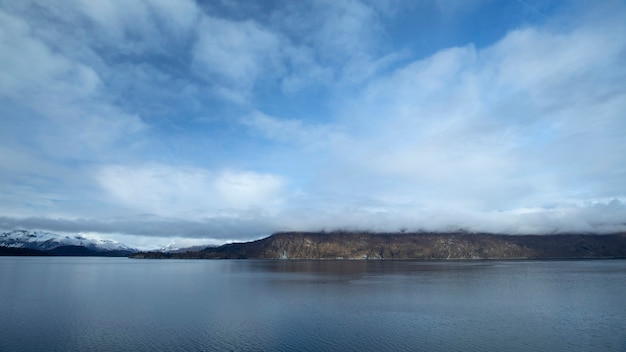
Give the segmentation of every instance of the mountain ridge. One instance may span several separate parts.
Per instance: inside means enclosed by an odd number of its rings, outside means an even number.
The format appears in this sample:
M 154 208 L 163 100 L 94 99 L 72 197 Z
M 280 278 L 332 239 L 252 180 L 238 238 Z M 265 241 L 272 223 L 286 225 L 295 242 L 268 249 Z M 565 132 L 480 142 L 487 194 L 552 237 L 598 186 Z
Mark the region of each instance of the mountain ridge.
M 437 233 L 431 232 L 409 233 L 381 233 L 337 231 L 333 232 L 287 232 L 277 233 L 259 240 L 242 243 L 233 243 L 201 250 L 182 253 L 138 252 L 130 257 L 135 258 L 224 259 L 302 259 L 417 260 L 469 260 L 492 259 L 567 259 L 590 258 L 626 258 L 626 233 L 619 233 L 599 235 L 585 234 L 512 235 L 502 234 L 459 232 Z
M 23 256 L 129 256 L 139 250 L 128 246 L 118 241 L 98 239 L 88 237 L 81 235 L 61 235 L 45 231 L 33 230 L 13 230 L 0 234 L 0 255 Z

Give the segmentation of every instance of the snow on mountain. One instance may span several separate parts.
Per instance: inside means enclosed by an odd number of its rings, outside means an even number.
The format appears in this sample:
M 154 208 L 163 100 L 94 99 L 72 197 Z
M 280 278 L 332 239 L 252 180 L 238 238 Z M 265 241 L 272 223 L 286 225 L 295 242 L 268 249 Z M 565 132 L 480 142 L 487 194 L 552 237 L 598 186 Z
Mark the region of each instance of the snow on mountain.
M 179 247 L 172 243 L 170 243 L 157 249 L 157 251 L 162 252 L 171 252 L 176 251 L 180 249 Z
M 0 234 L 0 246 L 18 248 L 26 248 L 46 251 L 63 246 L 82 246 L 88 249 L 99 252 L 114 251 L 137 251 L 137 250 L 117 241 L 91 238 L 80 235 L 61 235 L 45 231 L 31 230 L 14 230 Z
M 204 249 L 208 247 L 213 247 L 215 246 L 209 244 L 199 245 L 184 247 L 179 247 L 174 244 L 168 244 L 156 250 L 156 251 L 166 253 L 183 253 L 189 251 L 199 251 Z

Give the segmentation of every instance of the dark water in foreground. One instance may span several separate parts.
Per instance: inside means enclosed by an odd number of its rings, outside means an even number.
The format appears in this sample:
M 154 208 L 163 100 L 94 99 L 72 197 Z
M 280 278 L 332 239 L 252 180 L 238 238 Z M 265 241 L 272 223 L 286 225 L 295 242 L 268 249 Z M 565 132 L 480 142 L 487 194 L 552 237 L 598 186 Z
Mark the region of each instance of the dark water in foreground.
M 407 262 L 317 261 L 224 261 L 137 260 L 114 258 L 35 258 L 1 257 L 0 262 L 0 351 L 318 351 L 323 350 L 364 351 L 626 351 L 626 261 Z

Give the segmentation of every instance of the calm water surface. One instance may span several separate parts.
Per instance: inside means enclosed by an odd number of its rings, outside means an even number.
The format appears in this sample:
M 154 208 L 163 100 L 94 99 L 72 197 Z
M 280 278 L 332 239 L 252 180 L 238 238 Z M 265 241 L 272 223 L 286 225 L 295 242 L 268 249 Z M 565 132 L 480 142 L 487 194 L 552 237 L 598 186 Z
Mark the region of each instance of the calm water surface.
M 626 260 L 597 261 L 434 262 L 346 261 L 286 261 L 136 260 L 121 258 L 40 258 L 0 257 L 0 351 L 393 351 L 626 351 Z

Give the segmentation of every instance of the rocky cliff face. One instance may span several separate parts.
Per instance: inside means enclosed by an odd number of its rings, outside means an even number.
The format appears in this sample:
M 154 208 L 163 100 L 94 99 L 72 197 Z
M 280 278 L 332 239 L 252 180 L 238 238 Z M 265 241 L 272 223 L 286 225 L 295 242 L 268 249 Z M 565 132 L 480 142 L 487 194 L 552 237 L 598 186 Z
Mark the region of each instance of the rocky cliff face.
M 402 233 L 326 232 L 317 233 L 305 232 L 277 233 L 267 238 L 252 242 L 230 244 L 214 248 L 208 248 L 201 251 L 171 254 L 157 253 L 139 253 L 134 257 L 145 258 L 195 258 L 218 259 L 359 259 L 363 260 L 400 259 L 438 260 L 501 259 L 595 258 L 626 258 L 626 234 L 596 235 L 534 235 L 522 236 L 470 233 Z

